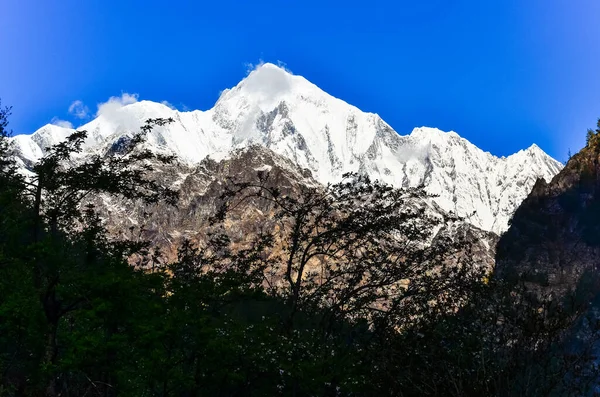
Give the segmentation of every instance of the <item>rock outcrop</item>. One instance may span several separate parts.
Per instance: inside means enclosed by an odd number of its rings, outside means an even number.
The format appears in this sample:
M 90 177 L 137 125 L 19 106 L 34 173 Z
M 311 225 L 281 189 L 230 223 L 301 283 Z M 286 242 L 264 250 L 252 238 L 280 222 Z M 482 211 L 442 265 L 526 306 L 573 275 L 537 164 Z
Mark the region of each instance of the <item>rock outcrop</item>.
M 508 231 L 502 236 L 497 247 L 497 268 L 500 273 L 515 271 L 532 284 L 558 294 L 574 289 L 581 283 L 593 283 L 600 267 L 600 136 L 592 135 L 586 147 L 572 157 L 561 172 L 554 177 L 550 183 L 538 180 L 529 196 L 516 211 Z

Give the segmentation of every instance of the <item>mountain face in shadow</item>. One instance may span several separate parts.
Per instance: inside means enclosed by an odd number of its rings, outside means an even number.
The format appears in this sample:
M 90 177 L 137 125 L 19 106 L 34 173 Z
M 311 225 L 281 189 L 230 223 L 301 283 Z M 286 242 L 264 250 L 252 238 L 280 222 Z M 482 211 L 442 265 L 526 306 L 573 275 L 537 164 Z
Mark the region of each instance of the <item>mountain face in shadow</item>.
M 497 246 L 496 260 L 497 272 L 502 275 L 515 274 L 531 285 L 544 291 L 556 294 L 562 294 L 579 286 L 588 285 L 590 293 L 594 294 L 600 291 L 597 274 L 600 267 L 600 141 L 599 130 L 594 134 L 590 134 L 587 146 L 569 160 L 563 170 L 548 183 L 541 179 L 536 182 L 532 191 L 515 213 L 508 231 L 501 238 Z

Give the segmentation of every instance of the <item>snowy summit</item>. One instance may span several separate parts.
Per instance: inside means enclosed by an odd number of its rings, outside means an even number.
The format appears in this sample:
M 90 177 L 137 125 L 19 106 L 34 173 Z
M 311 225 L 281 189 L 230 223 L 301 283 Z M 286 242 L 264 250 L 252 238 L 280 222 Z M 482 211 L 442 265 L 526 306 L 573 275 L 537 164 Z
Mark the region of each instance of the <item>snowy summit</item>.
M 309 169 L 317 180 L 323 183 L 337 182 L 343 173 L 351 171 L 360 172 L 398 187 L 425 185 L 427 191 L 438 196 L 434 200 L 442 209 L 456 213 L 477 227 L 498 233 L 504 232 L 513 213 L 528 194 L 539 177 L 549 182 L 563 165 L 549 156 L 536 145 L 507 157 L 500 158 L 483 151 L 456 133 L 426 127 L 416 128 L 408 135 L 400 135 L 376 114 L 365 112 L 328 94 L 307 80 L 273 64 L 265 63 L 254 70 L 236 86 L 223 92 L 213 108 L 206 111 L 179 112 L 159 103 L 144 101 L 133 103 L 103 114 L 79 129 L 88 131 L 87 153 L 108 147 L 123 135 L 137 130 L 147 118 L 172 117 L 176 122 L 152 131 L 147 142 L 155 149 L 175 154 L 184 162 L 194 164 L 209 156 L 216 159 L 227 157 L 232 150 L 258 144 L 288 158 L 301 167 Z M 14 141 L 25 164 L 39 159 L 47 147 L 62 140 L 74 130 L 47 124 L 32 135 L 15 136 Z

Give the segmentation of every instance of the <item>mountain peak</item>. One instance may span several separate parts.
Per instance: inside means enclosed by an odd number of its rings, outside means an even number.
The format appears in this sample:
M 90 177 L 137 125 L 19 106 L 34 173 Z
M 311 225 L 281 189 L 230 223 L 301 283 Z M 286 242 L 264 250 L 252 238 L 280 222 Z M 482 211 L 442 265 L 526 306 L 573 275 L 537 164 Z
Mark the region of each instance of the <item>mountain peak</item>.
M 522 158 L 523 156 L 528 157 L 542 159 L 548 161 L 559 163 L 551 157 L 545 152 L 536 144 L 534 143 L 526 149 L 522 149 L 515 153 L 507 157 L 508 159 L 513 158 Z
M 561 293 L 569 289 L 575 289 L 582 278 L 597 270 L 600 247 L 600 215 L 597 204 L 600 199 L 600 166 L 598 162 L 600 148 L 588 145 L 572 156 L 564 168 L 551 179 L 546 178 L 546 184 L 538 181 L 529 195 L 516 210 L 509 229 L 499 242 L 497 250 L 498 271 L 516 270 L 522 274 L 526 273 L 537 275 L 529 281 L 538 284 L 543 290 Z M 543 153 L 535 144 L 525 151 L 539 151 L 540 156 L 535 158 L 543 159 Z
M 142 100 L 125 106 L 121 109 L 129 108 L 135 111 L 133 112 L 147 114 L 150 116 L 154 114 L 154 117 L 168 117 L 176 110 L 162 103 L 145 100 Z
M 191 165 L 199 163 L 208 156 L 214 159 L 223 159 L 231 156 L 234 151 L 253 145 L 259 145 L 289 159 L 302 168 L 310 170 L 315 179 L 322 183 L 337 183 L 345 172 L 360 172 L 397 187 L 427 185 L 427 191 L 436 196 L 435 201 L 443 209 L 469 218 L 470 223 L 487 230 L 503 232 L 512 213 L 540 176 L 549 181 L 562 167 L 534 146 L 512 158 L 501 159 L 481 150 L 452 131 L 448 132 L 429 127 L 415 128 L 409 136 L 401 136 L 376 114 L 365 112 L 328 94 L 301 76 L 295 75 L 284 68 L 266 62 L 257 67 L 236 86 L 223 92 L 213 108 L 205 111 L 179 112 L 159 103 L 142 101 L 127 105 L 103 106 L 96 119 L 81 127 L 89 132 L 84 149 L 92 151 L 108 147 L 125 134 L 138 130 L 148 118 L 174 118 L 173 124 L 153 130 L 147 137 L 149 145 L 158 151 L 175 154 L 181 161 Z M 61 134 L 52 132 L 47 139 L 33 140 L 40 150 L 33 150 L 21 139 L 23 157 L 36 157 Z
M 439 143 L 448 142 L 449 139 L 455 138 L 462 139 L 456 132 L 452 131 L 447 132 L 436 128 L 423 126 L 423 127 L 414 128 L 409 136 L 425 142 L 422 143 Z
M 459 136 L 456 132 L 452 131 L 444 131 L 437 128 L 431 127 L 421 126 L 423 127 L 414 128 L 412 132 L 411 131 L 411 135 L 430 136 L 450 136 L 459 137 Z
M 58 143 L 66 139 L 69 135 L 73 133 L 73 129 L 63 127 L 53 124 L 46 124 L 31 135 L 31 139 L 43 150 L 45 150 L 49 147 Z
M 72 131 L 72 129 L 58 125 L 50 123 L 48 123 L 43 126 L 33 133 L 36 134 L 48 134 L 53 132 L 68 131 Z
M 236 108 L 244 107 L 245 104 L 251 104 L 266 112 L 270 111 L 283 101 L 292 101 L 301 96 L 315 98 L 329 97 L 329 95 L 301 76 L 295 75 L 283 67 L 270 63 L 263 63 L 250 72 L 244 79 L 233 88 L 225 90 L 222 92 L 217 103 L 233 102 L 233 107 Z
M 273 63 L 268 62 L 264 62 L 256 66 L 257 67 L 253 70 L 255 71 L 262 70 L 275 70 L 289 75 L 293 75 L 293 74 L 282 66 L 273 64 Z
M 537 144 L 533 143 L 530 147 L 528 147 L 525 151 L 529 153 L 538 153 L 546 155 L 545 153 Z
M 292 91 L 295 81 L 294 76 L 282 68 L 270 63 L 266 63 L 259 66 L 255 69 L 243 80 L 237 86 L 242 93 L 247 95 L 264 99 L 285 95 Z

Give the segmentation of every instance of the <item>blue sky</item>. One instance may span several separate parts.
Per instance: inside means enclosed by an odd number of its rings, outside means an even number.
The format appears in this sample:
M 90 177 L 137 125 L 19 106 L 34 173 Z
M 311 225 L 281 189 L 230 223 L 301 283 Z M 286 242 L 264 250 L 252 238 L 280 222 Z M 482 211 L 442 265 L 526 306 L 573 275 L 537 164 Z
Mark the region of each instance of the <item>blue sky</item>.
M 409 133 L 416 126 L 432 126 L 455 131 L 478 146 L 497 155 L 506 155 L 536 143 L 560 161 L 583 146 L 586 128 L 594 126 L 600 114 L 600 2 L 596 0 L 419 0 L 415 1 L 259 0 L 182 1 L 134 0 L 3 0 L 0 6 L 0 97 L 5 105 L 14 105 L 11 125 L 15 133 L 30 133 L 55 118 L 81 123 L 68 109 L 74 100 L 80 100 L 94 113 L 97 104 L 124 92 L 138 94 L 140 99 L 165 100 L 181 108 L 206 109 L 213 105 L 222 89 L 233 86 L 246 75 L 248 63 L 282 61 L 293 73 L 302 75 L 328 92 L 364 110 L 378 113 L 401 134 Z

